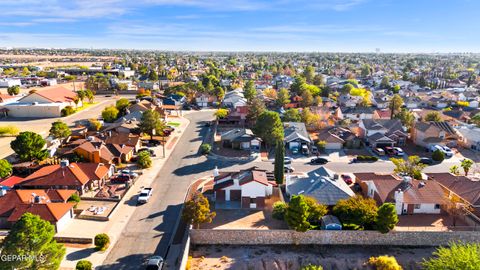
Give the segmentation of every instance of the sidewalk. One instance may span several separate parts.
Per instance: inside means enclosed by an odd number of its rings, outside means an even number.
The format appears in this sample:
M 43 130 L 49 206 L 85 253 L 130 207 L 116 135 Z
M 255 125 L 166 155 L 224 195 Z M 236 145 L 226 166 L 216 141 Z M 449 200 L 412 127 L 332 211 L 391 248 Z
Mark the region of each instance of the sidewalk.
M 150 186 L 168 158 L 173 151 L 174 147 L 190 122 L 184 118 L 174 118 L 174 122 L 182 123 L 169 138 L 165 147 L 166 157 L 163 159 L 163 147 L 156 147 L 155 152 L 158 157 L 152 158 L 153 163 L 151 169 L 146 169 L 136 182 L 125 195 L 119 203 L 114 211 L 110 216 L 110 220 L 105 222 L 77 219 L 72 220 L 70 225 L 62 232 L 57 234 L 57 236 L 87 237 L 94 238 L 96 234 L 103 233 L 107 233 L 111 239 L 110 248 L 103 252 L 96 252 L 93 247 L 79 248 L 74 245 L 66 245 L 67 252 L 65 257 L 61 264 L 60 269 L 65 270 L 75 269 L 76 261 L 83 260 L 90 260 L 95 267 L 101 265 L 108 255 L 111 249 L 115 244 L 128 221 L 136 209 L 136 196 L 143 187 Z

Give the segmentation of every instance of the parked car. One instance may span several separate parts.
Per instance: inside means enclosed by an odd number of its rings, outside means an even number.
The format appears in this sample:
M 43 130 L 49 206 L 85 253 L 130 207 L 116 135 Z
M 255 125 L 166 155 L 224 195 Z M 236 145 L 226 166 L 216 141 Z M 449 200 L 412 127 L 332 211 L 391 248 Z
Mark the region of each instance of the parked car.
M 284 164 L 291 164 L 293 160 L 291 157 L 286 156 L 285 158 L 284 156 Z
M 287 172 L 293 172 L 296 170 L 291 166 L 285 165 L 284 167 L 284 171 Z
M 317 155 L 319 152 L 317 147 L 316 146 L 312 146 L 311 149 L 312 156 L 313 155 Z
M 346 174 L 342 174 L 341 177 L 345 183 L 349 185 L 353 183 L 353 181 L 351 177 L 352 176 L 350 176 Z
M 379 148 L 375 148 L 373 149 L 374 153 L 375 153 L 380 156 L 384 156 L 385 155 L 385 151 L 383 149 Z
M 307 145 L 302 145 L 301 150 L 301 151 L 303 155 L 307 155 L 309 154 L 309 150 Z
M 131 177 L 131 178 L 135 178 L 138 177 L 138 174 L 130 170 L 126 169 L 122 170 L 120 172 L 121 175 L 127 175 Z
M 297 147 L 293 147 L 291 150 L 292 154 L 298 154 L 299 152 L 299 148 Z
M 429 150 L 432 152 L 436 151 L 437 150 L 442 151 L 440 152 L 444 153 L 445 157 L 449 157 L 448 158 L 453 156 L 453 152 L 449 147 L 445 146 L 437 145 L 432 145 Z
M 146 148 L 142 148 L 138 150 L 138 154 L 139 153 L 143 151 L 145 151 L 149 152 L 149 153 L 151 157 L 156 157 L 156 156 L 155 152 L 151 149 Z
M 141 142 L 148 147 L 155 147 L 161 145 L 161 142 L 158 140 L 150 139 L 152 140 L 146 140 Z
M 315 158 L 311 159 L 310 164 L 325 164 L 329 162 L 328 160 L 324 158 L 318 157 L 319 158 Z
M 433 164 L 433 160 L 431 158 L 424 157 L 420 158 L 420 159 L 419 163 L 428 165 L 432 165 Z
M 396 153 L 397 156 L 404 156 L 405 154 L 405 152 L 401 149 L 403 148 L 398 147 L 394 147 L 394 149 Z
M 158 270 L 162 269 L 164 262 L 163 258 L 160 256 L 151 256 L 147 261 L 146 266 L 146 270 Z
M 151 188 L 143 188 L 138 196 L 137 202 L 138 204 L 142 204 L 147 203 L 150 198 L 152 195 L 153 189 Z
M 396 155 L 396 150 L 392 147 L 385 147 L 385 152 L 388 156 L 392 156 Z
M 131 177 L 129 175 L 125 175 L 119 174 L 121 175 L 118 175 L 114 177 L 110 180 L 113 183 L 125 183 L 131 180 Z

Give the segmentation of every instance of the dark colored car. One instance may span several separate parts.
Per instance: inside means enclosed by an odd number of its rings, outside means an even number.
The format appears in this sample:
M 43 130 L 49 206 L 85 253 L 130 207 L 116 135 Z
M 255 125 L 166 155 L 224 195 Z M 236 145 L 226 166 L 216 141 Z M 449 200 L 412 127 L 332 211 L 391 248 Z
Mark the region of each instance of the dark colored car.
M 397 154 L 396 150 L 392 147 L 385 147 L 384 150 L 385 148 L 385 153 L 389 156 L 395 156 Z
M 328 160 L 327 159 L 318 157 L 318 158 L 311 159 L 310 164 L 324 164 L 328 163 Z
M 353 181 L 351 177 L 351 176 L 344 174 L 342 174 L 341 177 L 345 183 L 349 185 L 353 183 Z
M 421 158 L 420 159 L 419 163 L 428 165 L 432 165 L 433 164 L 433 160 L 430 158 L 423 157 Z
M 127 182 L 131 180 L 130 176 L 128 175 L 120 174 L 122 175 L 118 175 L 111 179 L 111 182 L 114 183 L 123 183 Z
M 152 140 L 147 140 L 143 141 L 144 145 L 146 145 L 148 147 L 155 147 L 161 145 L 161 142 L 158 140 L 150 139 Z

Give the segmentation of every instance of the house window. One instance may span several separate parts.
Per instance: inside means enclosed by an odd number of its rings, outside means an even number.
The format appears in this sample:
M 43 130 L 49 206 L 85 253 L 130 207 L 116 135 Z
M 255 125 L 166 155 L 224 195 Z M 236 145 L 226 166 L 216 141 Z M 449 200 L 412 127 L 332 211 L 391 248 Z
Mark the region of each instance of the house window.
M 440 209 L 440 205 L 439 204 L 435 204 L 434 209 Z
M 374 191 L 373 189 L 370 189 L 369 196 L 372 197 L 373 197 Z
M 420 209 L 421 208 L 421 204 L 414 204 L 414 209 Z
M 250 200 L 250 204 L 255 204 L 256 202 L 256 198 L 252 198 L 251 196 Z

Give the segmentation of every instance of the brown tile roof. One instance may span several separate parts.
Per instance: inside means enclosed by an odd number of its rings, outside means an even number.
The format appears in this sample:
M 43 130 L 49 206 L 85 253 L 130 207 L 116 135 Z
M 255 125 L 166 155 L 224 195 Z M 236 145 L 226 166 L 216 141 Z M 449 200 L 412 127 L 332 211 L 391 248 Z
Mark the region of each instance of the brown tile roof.
M 404 195 L 404 203 L 411 204 L 443 204 L 447 203 L 444 193 L 442 189 L 438 183 L 434 181 L 424 181 L 412 180 L 408 183 L 401 180 L 372 180 L 372 181 L 377 189 L 377 193 L 380 198 L 381 202 L 394 202 L 394 195 L 395 191 L 399 190 L 403 191 Z
M 464 176 L 456 176 L 449 173 L 428 173 L 428 178 L 434 180 L 442 185 L 473 205 L 480 205 L 480 181 L 474 181 Z
M 16 184 L 24 180 L 22 179 L 24 178 L 17 176 L 10 176 L 10 177 L 0 182 L 0 186 L 12 187 Z
M 362 181 L 375 180 L 398 180 L 399 178 L 391 174 L 386 174 L 368 173 L 354 173 L 356 180 Z
M 19 220 L 23 214 L 28 212 L 33 214 L 38 215 L 43 219 L 50 222 L 54 223 L 61 219 L 64 215 L 72 209 L 74 204 L 72 203 L 53 203 L 35 204 L 25 203 L 17 206 L 13 212 L 7 220 L 10 222 L 15 222 Z
M 119 145 L 124 144 L 128 146 L 136 146 L 140 140 L 140 136 L 123 133 L 119 133 L 105 139 L 105 143 L 110 144 L 117 144 Z
M 109 166 L 95 163 L 72 163 L 63 169 L 60 165 L 53 165 L 45 166 L 27 177 L 23 181 L 18 184 L 21 186 L 78 186 L 83 185 L 92 180 L 97 180 L 103 178 L 108 172 Z

